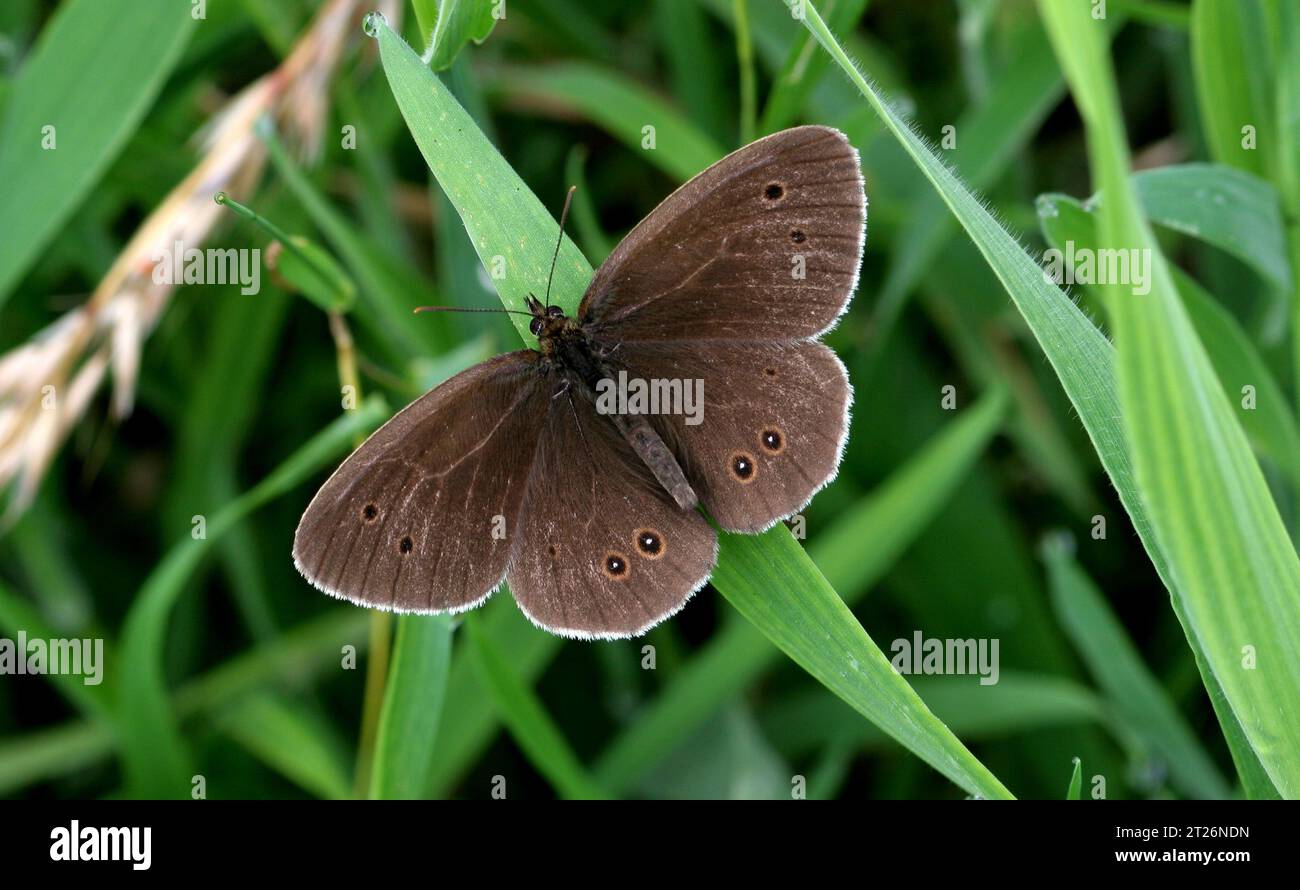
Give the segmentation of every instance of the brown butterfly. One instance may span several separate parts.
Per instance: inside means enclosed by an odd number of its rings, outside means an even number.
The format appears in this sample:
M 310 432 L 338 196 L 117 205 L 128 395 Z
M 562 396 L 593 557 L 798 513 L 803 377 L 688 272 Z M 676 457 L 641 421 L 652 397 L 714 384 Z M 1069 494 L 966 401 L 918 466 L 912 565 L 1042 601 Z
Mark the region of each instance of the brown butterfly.
M 530 296 L 531 329 L 540 347 L 500 355 L 452 377 L 401 411 L 360 446 L 322 486 L 299 523 L 292 552 L 300 573 L 324 592 L 364 606 L 402 612 L 457 612 L 478 606 L 506 580 L 520 608 L 538 627 L 572 638 L 614 638 L 638 635 L 678 611 L 707 580 L 716 561 L 717 537 L 698 505 L 724 530 L 755 534 L 800 510 L 837 472 L 847 434 L 851 389 L 843 364 L 818 338 L 837 321 L 855 289 L 865 236 L 866 199 L 857 153 L 840 131 L 806 125 L 776 133 L 733 152 L 679 188 L 632 230 L 596 272 L 573 319 Z M 602 413 L 597 391 L 621 372 L 631 379 L 703 380 L 702 423 L 675 413 Z

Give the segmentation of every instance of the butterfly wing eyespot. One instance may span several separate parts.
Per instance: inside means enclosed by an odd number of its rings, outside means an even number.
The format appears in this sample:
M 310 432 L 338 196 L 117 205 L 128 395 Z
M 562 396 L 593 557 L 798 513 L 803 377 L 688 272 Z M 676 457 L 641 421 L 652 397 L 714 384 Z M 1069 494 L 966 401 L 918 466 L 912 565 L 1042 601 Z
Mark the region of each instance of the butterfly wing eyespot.
M 753 482 L 757 475 L 757 467 L 754 456 L 746 452 L 740 451 L 734 451 L 727 457 L 728 469 L 732 478 L 736 481 L 746 485 Z
M 663 535 L 654 528 L 640 528 L 635 531 L 633 536 L 637 551 L 644 559 L 657 560 L 663 557 L 666 552 L 666 546 Z
M 762 429 L 759 435 L 759 445 L 767 454 L 778 455 L 784 451 L 785 445 L 785 437 L 781 429 L 775 425 L 771 425 Z
M 601 563 L 601 567 L 604 575 L 612 580 L 621 581 L 626 580 L 630 573 L 630 567 L 626 555 L 611 550 L 606 553 Z
M 783 198 L 785 194 L 785 188 L 780 182 L 771 182 L 764 188 L 764 197 L 769 202 L 776 202 Z
M 367 504 L 362 511 L 362 518 L 364 522 L 371 523 L 375 521 L 378 516 L 378 508 L 373 504 Z
M 413 548 L 413 539 L 409 536 L 404 536 L 400 541 L 398 547 L 399 550 L 402 555 L 406 555 L 412 552 Z

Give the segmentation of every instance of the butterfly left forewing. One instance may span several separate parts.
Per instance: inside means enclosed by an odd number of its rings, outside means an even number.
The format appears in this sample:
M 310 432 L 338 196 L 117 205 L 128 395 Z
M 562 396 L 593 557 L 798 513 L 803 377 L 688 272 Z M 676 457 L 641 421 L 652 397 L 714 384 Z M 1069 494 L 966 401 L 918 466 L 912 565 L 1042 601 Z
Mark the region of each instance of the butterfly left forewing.
M 574 389 L 556 395 L 543 429 L 523 509 L 518 543 L 506 577 L 520 609 L 536 624 L 552 632 L 575 638 L 617 638 L 637 635 L 678 611 L 707 578 L 716 560 L 716 534 L 697 511 L 680 508 L 647 469 L 608 419 Z
M 852 391 L 843 365 L 829 348 L 816 341 L 773 342 L 699 341 L 691 342 L 630 342 L 621 344 L 614 356 L 630 377 L 649 381 L 680 380 L 685 387 L 702 380 L 702 400 L 695 415 L 677 410 L 657 414 L 650 419 L 672 449 L 706 511 L 727 531 L 758 532 L 798 511 L 835 476 L 847 436 Z

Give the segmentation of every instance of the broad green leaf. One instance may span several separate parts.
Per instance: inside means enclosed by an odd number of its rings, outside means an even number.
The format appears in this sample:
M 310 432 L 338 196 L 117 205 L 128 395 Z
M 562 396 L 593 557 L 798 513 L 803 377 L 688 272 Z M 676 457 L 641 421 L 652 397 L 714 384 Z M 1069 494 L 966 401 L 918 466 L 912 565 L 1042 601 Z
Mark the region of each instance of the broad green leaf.
M 373 396 L 317 434 L 248 492 L 207 518 L 205 537 L 190 537 L 175 545 L 149 576 L 132 603 L 124 622 L 121 641 L 120 669 L 123 682 L 117 693 L 127 783 L 134 797 L 175 799 L 189 795 L 191 774 L 186 765 L 188 758 L 168 698 L 163 668 L 163 653 L 169 616 L 195 569 L 222 535 L 255 509 L 295 486 L 349 448 L 355 436 L 375 428 L 389 413 L 381 398 Z
M 423 797 L 427 789 L 446 689 L 452 646 L 452 618 L 447 615 L 404 615 L 397 618 L 397 628 L 381 714 L 372 771 L 370 797 L 378 799 L 410 799 Z
M 1108 603 L 1074 558 L 1071 545 L 1065 538 L 1053 537 L 1042 548 L 1049 572 L 1052 603 L 1087 667 L 1105 693 L 1117 716 L 1160 760 L 1174 786 L 1192 797 L 1220 799 L 1230 796 L 1230 788 L 1182 715 L 1169 699 L 1158 678 L 1154 676 Z
M 479 616 L 469 615 L 464 624 L 470 649 L 483 684 L 491 695 L 502 720 L 534 766 L 562 796 L 571 799 L 601 799 L 610 796 L 587 773 L 535 694 L 524 684 L 506 656 L 479 626 Z
M 507 0 L 412 0 L 421 34 L 427 47 L 424 57 L 434 71 L 450 68 L 458 53 L 470 42 L 481 44 L 490 34 L 498 18 L 494 11 L 500 10 L 499 16 L 504 18 Z
M 64 224 L 111 163 L 136 128 L 180 56 L 195 24 L 189 3 L 139 3 L 132 0 L 69 0 L 56 10 L 6 96 L 0 137 L 0 306 L 51 236 Z
M 1070 4 L 1039 3 L 1085 122 L 1094 177 L 1103 197 L 1098 217 L 1101 247 L 1139 251 L 1150 260 L 1151 292 L 1138 298 L 1124 283 L 1110 284 L 1105 291 L 1117 343 L 1120 404 L 1138 480 L 1172 584 L 1171 588 L 1186 610 L 1186 628 L 1196 640 L 1260 764 L 1283 797 L 1300 797 L 1300 712 L 1293 707 L 1300 694 L 1300 562 L 1239 422 L 1179 297 L 1173 276 L 1143 215 L 1129 175 L 1129 157 L 1110 60 L 1084 7 Z
M 813 561 L 851 605 L 863 596 L 943 507 L 995 434 L 1005 406 L 1005 395 L 999 391 L 967 411 L 863 501 L 846 511 L 812 548 Z M 659 760 L 778 660 L 778 651 L 749 624 L 735 622 L 725 626 L 680 672 L 658 697 L 601 755 L 595 771 L 602 781 L 619 790 L 630 786 L 640 773 Z
M 1254 756 L 1189 623 L 1184 604 L 1155 537 L 1128 450 L 1117 388 L 1114 350 L 1104 336 L 1063 292 L 1044 279 L 1042 270 L 950 169 L 942 163 L 849 59 L 810 3 L 804 22 L 933 185 L 983 255 L 1035 335 L 1080 418 L 1156 570 L 1174 595 L 1172 603 L 1191 645 L 1206 686 L 1243 778 L 1258 775 Z
M 730 535 L 725 538 L 713 584 L 778 640 L 800 664 L 875 719 L 888 721 L 883 727 L 967 790 L 988 796 L 1008 796 L 1005 788 L 930 714 L 871 642 L 859 624 L 783 527 L 764 536 L 742 540 Z M 496 283 L 507 308 L 521 308 L 523 292 L 512 271 L 548 267 L 556 224 L 478 129 L 471 118 L 399 37 L 382 24 L 377 32 L 384 69 L 406 121 L 429 166 L 457 208 L 482 260 L 501 256 L 508 274 Z M 561 304 L 571 309 L 590 278 L 591 269 L 566 237 L 560 267 L 565 270 L 555 291 Z M 776 591 L 794 615 L 801 601 L 815 611 L 803 617 L 831 621 L 825 629 L 805 622 L 794 628 L 774 626 L 767 608 L 773 598 L 771 577 L 784 578 Z M 830 673 L 823 662 L 807 657 L 817 649 L 816 639 L 833 632 L 844 650 L 837 655 L 862 667 L 846 677 L 841 663 Z M 752 560 L 741 567 L 736 559 Z

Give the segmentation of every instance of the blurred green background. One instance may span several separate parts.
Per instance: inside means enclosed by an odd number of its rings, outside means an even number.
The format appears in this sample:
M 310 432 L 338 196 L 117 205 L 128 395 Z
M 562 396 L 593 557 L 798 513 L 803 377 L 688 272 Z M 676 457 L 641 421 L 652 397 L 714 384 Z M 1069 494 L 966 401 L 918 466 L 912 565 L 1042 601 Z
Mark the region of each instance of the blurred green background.
M 104 637 L 105 684 L 89 688 L 74 677 L 0 677 L 0 795 L 24 798 L 148 796 L 271 797 L 421 796 L 543 798 L 554 796 L 960 798 L 967 793 L 918 759 L 790 660 L 710 587 L 644 640 L 566 643 L 530 627 L 504 592 L 468 620 L 379 618 L 316 592 L 293 570 L 291 534 L 313 491 L 361 435 L 441 378 L 520 342 L 507 316 L 408 316 L 413 305 L 500 306 L 457 214 L 418 152 L 359 17 L 377 4 L 210 0 L 197 20 L 189 0 L 7 0 L 0 8 L 0 210 L 0 349 L 71 337 L 56 321 L 91 299 L 101 309 L 87 343 L 68 345 L 69 374 L 103 354 L 134 406 L 124 413 L 107 385 L 92 385 L 65 430 L 31 432 L 18 385 L 5 382 L 0 445 L 12 518 L 0 538 L 0 636 Z M 1233 761 L 1166 592 L 1042 351 L 996 277 L 870 107 L 778 0 L 656 0 L 632 3 L 510 0 L 502 20 L 448 23 L 464 39 L 439 47 L 437 74 L 552 214 L 571 183 L 580 186 L 568 232 L 593 265 L 676 185 L 752 137 L 803 122 L 839 126 L 861 151 L 870 207 L 860 288 L 848 314 L 827 340 L 848 365 L 856 392 L 851 436 L 839 477 L 804 513 L 805 548 L 886 656 L 897 637 L 998 639 L 1000 682 L 984 687 L 974 675 L 908 678 L 927 705 L 1017 797 L 1064 798 L 1078 757 L 1084 793 L 1115 798 L 1227 796 L 1238 792 Z M 816 4 L 843 45 L 1037 258 L 1092 184 L 1082 125 L 1034 4 L 1020 0 L 839 0 Z M 1258 448 L 1277 506 L 1293 527 L 1298 443 L 1290 403 L 1289 267 L 1277 203 L 1286 158 L 1255 170 L 1267 212 L 1232 215 L 1191 190 L 1225 188 L 1222 175 L 1189 176 L 1152 208 L 1165 254 L 1213 294 L 1222 321 L 1278 397 Z M 1207 141 L 1206 58 L 1192 50 L 1193 8 L 1178 2 L 1110 2 L 1109 34 L 1129 142 L 1138 169 L 1224 160 Z M 126 277 L 107 291 L 101 283 L 144 224 L 184 227 L 213 212 L 194 244 L 267 249 L 272 235 L 210 201 L 221 188 L 334 259 L 336 279 L 264 271 L 260 294 L 204 283 L 156 293 Z M 232 97 L 278 67 L 275 96 L 244 95 L 261 109 L 214 146 L 194 137 Z M 416 49 L 435 3 L 388 3 L 387 17 Z M 43 157 L 31 126 L 57 119 L 57 162 Z M 1247 1 L 1240 48 L 1273 13 Z M 30 383 L 46 371 L 34 356 L 0 366 Z M 357 412 L 340 410 L 340 368 L 360 393 Z M 1267 81 L 1245 52 L 1233 74 Z M 318 55 L 295 68 L 303 40 Z M 1100 325 L 1095 295 L 1077 294 Z M 200 163 L 211 176 L 183 186 Z

